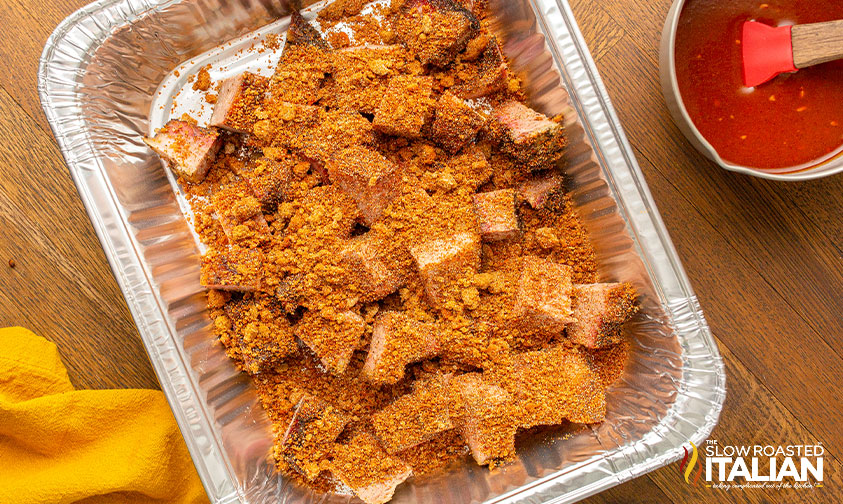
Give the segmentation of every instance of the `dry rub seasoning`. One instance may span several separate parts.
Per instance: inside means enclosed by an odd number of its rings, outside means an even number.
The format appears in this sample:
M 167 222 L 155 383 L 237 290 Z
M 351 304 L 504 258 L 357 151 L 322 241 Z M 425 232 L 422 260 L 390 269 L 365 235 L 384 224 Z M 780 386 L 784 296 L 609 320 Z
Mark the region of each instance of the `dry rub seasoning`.
M 407 477 L 429 475 L 470 456 L 479 463 L 494 466 L 512 460 L 517 430 L 567 421 L 601 422 L 604 390 L 622 374 L 629 347 L 618 328 L 633 313 L 634 293 L 629 286 L 616 287 L 601 303 L 588 303 L 588 317 L 577 328 L 600 348 L 585 348 L 568 340 L 567 317 L 550 317 L 541 306 L 518 307 L 519 299 L 539 300 L 550 295 L 576 301 L 576 286 L 597 283 L 596 256 L 582 224 L 562 186 L 536 182 L 529 196 L 518 189 L 539 177 L 534 167 L 517 162 L 516 146 L 531 150 L 531 114 L 520 122 L 493 124 L 495 107 L 523 100 L 518 79 L 487 54 L 498 48 L 483 19 L 480 2 L 471 11 L 454 2 L 405 0 L 361 14 L 365 1 L 337 0 L 318 14 L 324 38 L 300 16 L 293 21 L 298 34 L 283 47 L 271 38 L 266 46 L 285 51 L 271 79 L 249 74 L 222 87 L 214 111 L 222 130 L 221 146 L 202 181 L 180 179 L 194 212 L 193 226 L 209 250 L 202 259 L 202 284 L 209 287 L 208 306 L 216 334 L 237 366 L 251 375 L 276 433 L 275 455 L 278 468 L 291 479 L 321 491 L 350 490 L 368 503 L 384 503 Z M 523 292 L 521 264 L 528 255 L 566 278 L 555 287 L 569 292 Z M 516 205 L 490 205 L 482 218 L 489 222 L 507 222 L 509 232 L 481 235 L 474 195 L 496 191 Z M 563 139 L 561 122 L 537 119 L 543 129 L 536 143 Z M 555 164 L 565 147 L 560 143 L 545 150 L 559 155 L 542 167 L 544 180 L 563 180 Z M 211 89 L 207 67 L 192 80 L 195 89 Z M 507 127 L 518 129 L 519 144 L 501 145 Z M 540 335 L 525 317 L 526 311 L 543 321 Z M 568 373 L 547 373 L 555 367 Z

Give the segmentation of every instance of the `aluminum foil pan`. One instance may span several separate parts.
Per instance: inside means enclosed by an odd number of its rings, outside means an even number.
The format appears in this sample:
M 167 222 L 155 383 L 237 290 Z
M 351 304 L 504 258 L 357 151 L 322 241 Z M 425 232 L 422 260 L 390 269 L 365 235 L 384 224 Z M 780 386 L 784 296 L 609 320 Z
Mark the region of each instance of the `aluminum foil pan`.
M 173 104 L 202 116 L 199 99 L 186 84 L 188 74 L 209 63 L 214 79 L 245 70 L 267 71 L 271 52 L 243 51 L 270 33 L 284 33 L 290 6 L 269 0 L 101 0 L 74 13 L 57 28 L 45 46 L 39 71 L 39 90 L 43 107 L 133 317 L 212 503 L 346 502 L 349 496 L 313 494 L 276 475 L 268 455 L 271 444 L 269 424 L 248 378 L 237 372 L 214 337 L 205 310 L 205 295 L 199 284 L 199 246 L 185 217 L 185 210 L 173 178 L 139 138 L 167 121 Z M 566 113 L 571 148 L 567 160 L 570 190 L 597 251 L 602 280 L 632 281 L 642 295 L 642 313 L 627 328 L 634 347 L 625 375 L 609 392 L 607 421 L 591 428 L 562 427 L 518 442 L 519 458 L 512 464 L 492 471 L 469 464 L 400 486 L 393 502 L 449 503 L 492 502 L 573 502 L 677 460 L 686 441 L 701 442 L 715 426 L 726 394 L 723 362 L 567 4 L 553 0 L 491 0 L 495 26 L 515 70 L 524 80 L 534 107 L 548 114 Z

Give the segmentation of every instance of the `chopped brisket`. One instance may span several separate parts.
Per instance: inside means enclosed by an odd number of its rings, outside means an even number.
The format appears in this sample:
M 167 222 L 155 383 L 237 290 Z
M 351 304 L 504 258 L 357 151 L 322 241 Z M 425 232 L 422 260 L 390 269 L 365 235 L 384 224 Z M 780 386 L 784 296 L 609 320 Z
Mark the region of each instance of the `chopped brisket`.
M 561 189 L 563 180 L 560 174 L 555 169 L 534 174 L 531 178 L 521 183 L 518 187 L 519 196 L 532 207 L 536 209 L 543 208 L 549 196 Z
M 415 244 L 410 247 L 410 252 L 414 260 L 425 287 L 426 297 L 433 306 L 442 307 L 447 301 L 449 296 L 458 285 L 458 281 L 473 277 L 480 266 L 480 241 L 478 235 L 467 232 L 463 232 L 444 239 L 434 239 Z
M 571 297 L 573 293 L 572 270 L 569 266 L 558 264 L 546 259 L 527 255 L 522 260 L 517 289 L 514 312 L 523 330 L 533 333 L 537 336 L 561 334 L 567 324 L 573 321 Z
M 471 12 L 452 0 L 407 0 L 402 7 L 402 14 L 396 23 L 397 33 L 402 42 L 425 64 L 430 63 L 439 66 L 445 66 L 452 62 L 458 53 L 464 49 L 469 40 L 477 34 L 480 27 L 479 22 Z
M 486 121 L 483 116 L 463 100 L 446 91 L 437 102 L 434 121 L 432 127 L 432 138 L 449 153 L 455 153 L 464 147 L 467 143 L 472 142 Z
M 517 213 L 515 191 L 511 189 L 500 190 L 482 193 L 478 193 L 473 196 L 474 208 L 480 224 L 480 234 L 483 241 L 500 241 L 515 238 L 520 234 L 519 218 Z
M 495 108 L 493 113 L 497 126 L 501 129 L 502 142 L 501 149 L 508 153 L 532 170 L 548 168 L 561 158 L 564 154 L 567 143 L 563 125 L 516 101 L 509 101 Z
M 308 480 L 314 480 L 321 471 L 321 462 L 330 454 L 336 439 L 342 432 L 350 418 L 326 402 L 309 395 L 304 395 L 295 406 L 293 416 L 281 440 L 279 457 L 288 461 L 293 468 L 299 472 Z
M 143 141 L 159 155 L 173 169 L 187 180 L 196 183 L 201 182 L 213 162 L 222 142 L 219 132 L 214 129 L 201 128 L 185 121 L 171 120 L 151 138 L 144 137 Z
M 384 209 L 397 197 L 401 194 L 402 178 L 397 166 L 375 151 L 361 146 L 356 146 L 345 149 L 334 154 L 326 166 L 330 180 L 355 200 L 365 223 L 370 226 L 380 218 Z
M 438 337 L 440 330 L 434 323 L 415 320 L 403 312 L 388 311 L 378 315 L 374 323 L 372 337 L 367 357 L 362 370 L 362 377 L 375 385 L 386 385 L 396 383 L 403 378 L 406 366 L 411 363 L 434 357 L 440 352 Z
M 295 327 L 295 335 L 312 350 L 329 372 L 335 375 L 340 375 L 344 373 L 355 349 L 358 345 L 366 329 L 366 324 L 363 318 L 356 313 L 351 311 L 337 312 L 333 310 L 322 310 L 321 312 L 307 311 Z
M 375 113 L 373 124 L 375 130 L 390 135 L 412 138 L 420 136 L 422 128 L 432 114 L 434 102 L 431 98 L 433 79 L 430 77 L 402 75 L 393 77 L 390 81 Z
M 600 283 L 602 284 L 576 285 L 574 291 L 573 314 L 575 321 L 568 326 L 567 331 L 568 337 L 574 342 L 589 348 L 600 348 L 618 343 L 622 340 L 621 326 L 638 311 L 635 301 L 635 291 L 629 284 L 613 283 Z
M 252 292 L 259 290 L 262 285 L 261 266 L 265 257 L 260 249 L 246 248 L 232 245 L 224 249 L 212 248 L 202 257 L 200 284 L 206 288 L 229 291 Z
M 372 422 L 376 436 L 388 454 L 394 454 L 432 439 L 437 435 L 454 427 L 450 417 L 450 405 L 449 389 L 450 375 L 438 375 L 423 381 L 417 382 L 412 393 L 402 396 L 373 415 Z
M 225 79 L 222 84 L 217 98 L 209 124 L 213 127 L 217 127 L 239 133 L 251 133 L 256 120 L 255 112 L 264 102 L 269 80 L 265 77 L 248 72 Z
M 412 469 L 399 459 L 386 453 L 373 436 L 363 431 L 354 435 L 347 443 L 334 445 L 333 457 L 329 465 L 331 473 L 341 482 L 348 487 L 366 504 L 384 504 L 392 498 L 396 487 L 412 475 Z

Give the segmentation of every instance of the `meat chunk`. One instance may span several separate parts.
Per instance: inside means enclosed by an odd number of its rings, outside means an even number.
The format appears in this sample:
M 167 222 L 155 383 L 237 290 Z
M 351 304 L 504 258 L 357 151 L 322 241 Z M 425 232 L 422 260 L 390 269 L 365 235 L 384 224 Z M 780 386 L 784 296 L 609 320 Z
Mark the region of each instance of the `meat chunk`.
M 431 98 L 433 78 L 423 76 L 396 76 L 391 79 L 375 113 L 373 124 L 375 130 L 390 135 L 412 138 L 419 137 L 422 128 L 432 114 L 434 102 Z
M 516 207 L 515 191 L 511 188 L 483 193 L 478 193 L 473 196 L 474 207 L 480 224 L 480 233 L 482 241 L 500 241 L 517 237 L 520 232 L 519 220 Z
M 319 99 L 319 93 L 328 75 L 332 72 L 333 66 L 330 48 L 319 32 L 295 10 L 291 15 L 283 52 L 269 85 L 269 96 L 272 101 L 312 105 Z
M 502 139 L 501 149 L 511 155 L 532 170 L 547 168 L 560 159 L 564 154 L 567 143 L 563 126 L 560 122 L 556 122 L 520 103 L 515 101 L 509 101 L 493 109 L 493 115 L 501 131 Z
M 450 153 L 455 153 L 474 140 L 478 132 L 486 122 L 484 117 L 465 102 L 449 92 L 445 92 L 438 100 L 435 111 L 435 117 L 432 127 L 432 138 L 445 150 Z
M 297 10 L 293 10 L 290 20 L 290 24 L 288 28 L 285 46 L 285 51 L 292 47 L 307 46 L 327 50 L 330 48 L 328 43 L 324 40 L 319 31 L 306 20 Z
M 470 145 L 457 155 L 447 160 L 447 172 L 453 175 L 458 185 L 468 187 L 475 190 L 490 180 L 493 172 L 492 167 L 480 148 L 475 145 Z
M 298 233 L 301 240 L 317 240 L 321 242 L 337 239 L 346 239 L 350 237 L 356 220 L 358 219 L 359 213 L 356 203 L 351 197 L 335 185 L 324 185 L 311 188 L 298 203 L 298 209 L 288 224 L 286 230 L 287 234 Z
M 469 373 L 453 378 L 453 393 L 457 401 L 459 412 L 457 423 L 461 433 L 468 446 L 475 461 L 480 465 L 495 464 L 512 459 L 515 454 L 515 438 L 517 423 L 514 419 L 513 402 L 511 394 L 501 387 L 484 381 L 479 373 Z
M 360 301 L 365 302 L 377 301 L 398 290 L 406 282 L 406 276 L 401 265 L 396 263 L 392 251 L 394 244 L 389 243 L 374 231 L 353 238 L 346 242 L 340 251 L 340 263 L 345 269 L 349 283 L 353 284 L 361 295 Z
M 321 103 L 333 108 L 348 109 L 370 114 L 374 114 L 386 92 L 391 77 L 405 73 L 405 69 L 411 58 L 404 48 L 398 45 L 382 46 L 369 45 L 348 48 L 333 52 L 334 70 L 332 87 L 326 88 Z
M 262 265 L 264 258 L 263 253 L 258 249 L 243 248 L 236 245 L 232 245 L 222 250 L 210 249 L 202 258 L 200 284 L 206 288 L 229 291 L 252 292 L 259 290 L 262 285 Z
M 594 423 L 602 421 L 605 416 L 605 392 L 599 377 L 590 367 L 585 356 L 576 350 L 557 345 L 548 349 L 521 353 L 515 356 L 513 395 L 519 410 L 523 415 L 518 426 L 526 428 L 541 425 L 557 425 L 567 420 L 578 423 Z
M 451 0 L 411 0 L 404 3 L 401 15 L 396 24 L 398 37 L 418 58 L 423 64 L 431 63 L 438 66 L 445 66 L 452 62 L 458 53 L 464 49 L 469 40 L 479 32 L 480 24 L 473 14 L 457 3 Z
M 362 378 L 378 386 L 394 384 L 403 378 L 406 366 L 411 363 L 434 357 L 440 352 L 440 345 L 438 335 L 440 331 L 434 323 L 417 321 L 403 312 L 388 311 L 378 315 L 374 323 L 372 337 L 368 354 L 362 370 Z
M 199 127 L 187 122 L 178 120 L 170 120 L 164 127 L 157 131 L 153 138 L 144 137 L 143 141 L 165 161 L 174 170 L 188 181 L 196 183 L 201 182 L 214 160 L 222 142 L 218 131 Z
M 302 150 L 315 129 L 324 121 L 327 115 L 324 109 L 320 107 L 280 101 L 273 101 L 266 104 L 267 113 L 269 118 L 260 120 L 254 123 L 252 130 L 254 136 L 266 145 L 286 148 L 296 152 Z
M 543 208 L 549 197 L 555 192 L 561 189 L 563 180 L 561 176 L 554 170 L 548 170 L 548 171 L 537 173 L 531 178 L 518 186 L 518 192 L 520 197 L 532 207 L 538 209 Z
M 301 148 L 304 155 L 312 161 L 326 165 L 335 153 L 347 148 L 359 146 L 371 146 L 375 144 L 375 135 L 372 123 L 359 113 L 352 110 L 338 109 L 327 112 L 321 122 L 312 129 L 303 140 Z
M 411 394 L 404 395 L 373 415 L 372 422 L 377 437 L 387 453 L 394 454 L 432 439 L 439 434 L 454 427 L 450 419 L 449 375 L 439 375 L 417 384 Z
M 331 473 L 340 481 L 348 487 L 366 504 L 384 504 L 392 498 L 396 487 L 412 475 L 412 469 L 399 459 L 386 453 L 371 434 L 361 432 L 356 434 L 345 444 L 334 445 L 333 458 L 329 465 Z
M 260 203 L 263 209 L 270 211 L 284 200 L 294 180 L 293 167 L 296 161 L 292 158 L 286 158 L 282 160 L 277 160 L 266 157 L 262 157 L 255 160 L 250 160 L 237 167 L 237 174 L 246 181 L 252 193 Z
M 429 302 L 434 306 L 441 307 L 446 303 L 449 294 L 460 280 L 471 279 L 480 267 L 480 241 L 477 235 L 467 232 L 463 232 L 444 239 L 434 239 L 410 246 L 410 253 L 414 260 L 425 287 L 425 292 Z
M 499 43 L 495 37 L 490 37 L 477 65 L 477 73 L 476 77 L 453 87 L 451 91 L 458 96 L 465 99 L 473 99 L 492 94 L 506 88 L 509 78 L 509 68 Z M 475 41 L 481 39 L 478 37 Z
M 358 345 L 366 329 L 366 323 L 360 315 L 352 311 L 336 312 L 332 310 L 323 310 L 319 312 L 308 311 L 295 326 L 295 335 L 312 350 L 329 372 L 335 375 L 340 375 L 344 373 L 355 349 Z
M 345 149 L 335 154 L 326 166 L 330 180 L 354 199 L 366 224 L 371 225 L 380 218 L 384 210 L 396 197 L 400 196 L 402 189 L 402 179 L 397 166 L 377 152 L 364 147 L 360 146 Z
M 270 232 L 266 221 L 263 215 L 260 201 L 252 195 L 249 187 L 245 184 L 231 184 L 223 187 L 213 194 L 211 200 L 225 234 L 231 243 L 247 246 L 256 245 L 270 238 Z
M 603 284 L 576 285 L 574 291 L 573 315 L 576 320 L 568 326 L 567 331 L 568 337 L 574 342 L 589 348 L 599 348 L 618 343 L 622 340 L 621 326 L 637 312 L 638 308 L 635 302 L 635 291 L 631 285 L 618 283 L 601 283 Z
M 522 329 L 539 335 L 550 334 L 560 334 L 568 323 L 574 322 L 572 307 L 573 284 L 571 279 L 572 271 L 569 266 L 559 264 L 537 257 L 527 256 L 523 258 L 517 288 L 514 312 Z
M 225 79 L 222 83 L 210 121 L 210 126 L 217 127 L 239 133 L 251 133 L 254 125 L 257 120 L 255 112 L 263 104 L 268 85 L 268 78 L 248 72 Z
M 231 333 L 220 337 L 221 341 L 227 346 L 229 356 L 240 361 L 247 372 L 255 374 L 270 370 L 298 351 L 298 346 L 295 340 L 292 329 L 278 301 L 270 297 L 256 294 L 237 300 L 233 300 L 225 305 L 226 314 L 231 323 Z
M 321 471 L 320 462 L 330 454 L 335 440 L 342 432 L 349 420 L 348 416 L 327 403 L 311 396 L 306 395 L 299 400 L 295 407 L 292 419 L 281 439 L 279 455 L 308 480 L 314 480 Z

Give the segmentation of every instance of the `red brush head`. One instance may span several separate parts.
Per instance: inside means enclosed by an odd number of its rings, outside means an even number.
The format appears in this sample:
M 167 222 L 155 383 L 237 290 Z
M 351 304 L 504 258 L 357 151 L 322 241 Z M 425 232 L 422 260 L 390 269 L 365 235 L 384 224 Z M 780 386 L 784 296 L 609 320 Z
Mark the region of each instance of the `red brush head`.
M 744 84 L 749 87 L 755 87 L 768 81 L 782 73 L 796 71 L 794 64 L 792 43 L 791 26 L 773 27 L 759 22 L 749 21 L 744 23 L 742 30 L 742 40 L 743 78 Z

